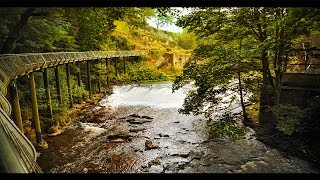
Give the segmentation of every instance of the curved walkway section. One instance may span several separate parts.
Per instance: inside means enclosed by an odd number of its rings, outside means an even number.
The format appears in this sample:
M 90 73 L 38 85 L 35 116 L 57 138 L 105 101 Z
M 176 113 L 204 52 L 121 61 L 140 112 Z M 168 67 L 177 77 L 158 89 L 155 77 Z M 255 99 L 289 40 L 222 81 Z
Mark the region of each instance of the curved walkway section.
M 87 52 L 67 52 L 45 53 L 10 54 L 4 54 L 0 55 L 0 148 L 0 172 L 22 173 L 23 172 L 42 172 L 36 161 L 37 156 L 35 148 L 14 123 L 9 116 L 11 113 L 11 106 L 5 96 L 7 93 L 7 88 L 11 82 L 13 80 L 19 77 L 27 74 L 31 72 L 47 68 L 78 61 L 86 61 L 90 60 L 111 58 L 118 57 L 136 57 L 145 55 L 147 51 L 89 51 Z
M 81 61 L 93 60 L 98 59 L 118 57 L 131 57 L 144 56 L 146 53 L 146 51 L 140 51 L 99 51 L 77 52 L 67 52 L 45 53 L 37 53 L 15 54 L 4 54 L 0 56 L 0 92 L 5 96 L 7 92 L 7 88 L 11 81 L 21 76 L 37 70 L 55 66 L 72 62 Z M 0 95 L 0 107 L 4 109 L 9 115 L 11 110 L 3 99 L 3 95 Z

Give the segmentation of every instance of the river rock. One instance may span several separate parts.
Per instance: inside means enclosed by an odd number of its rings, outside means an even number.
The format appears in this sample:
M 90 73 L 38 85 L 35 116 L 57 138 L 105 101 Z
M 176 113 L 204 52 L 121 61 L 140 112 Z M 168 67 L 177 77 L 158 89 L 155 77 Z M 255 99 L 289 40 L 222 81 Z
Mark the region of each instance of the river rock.
M 141 116 L 141 118 L 150 119 L 154 119 L 154 118 L 147 116 Z
M 187 153 L 183 153 L 171 154 L 171 156 L 178 156 L 183 158 L 187 158 L 189 156 L 189 152 Z
M 133 136 L 126 134 L 116 134 L 112 135 L 108 135 L 107 137 L 107 141 L 110 142 L 118 142 L 131 141 L 131 137 Z
M 157 134 L 161 137 L 169 137 L 169 135 L 160 133 L 161 134 Z
M 128 132 L 137 132 L 145 130 L 145 128 L 133 128 L 128 130 L 130 131 Z
M 138 118 L 151 119 L 155 119 L 153 118 L 152 117 L 143 115 L 141 116 L 137 114 L 131 114 L 127 117 Z
M 159 148 L 159 146 L 155 145 L 152 144 L 152 141 L 148 140 L 146 140 L 145 143 L 145 148 L 146 150 L 155 149 Z
M 146 122 L 153 122 L 149 120 L 141 120 L 133 119 L 129 119 L 126 121 L 132 124 L 142 124 Z
M 131 114 L 127 117 L 141 118 L 142 117 L 136 114 Z
M 153 165 L 149 168 L 148 172 L 155 173 L 163 173 L 164 171 L 163 166 L 159 165 Z
M 62 133 L 61 127 L 59 126 L 53 126 L 49 128 L 48 133 L 47 135 L 50 136 L 56 136 Z
M 132 124 L 143 124 L 144 122 L 139 120 L 133 119 L 129 119 L 126 121 Z
M 150 167 L 153 165 L 160 165 L 161 163 L 159 159 L 157 158 L 158 159 L 151 160 L 148 164 L 149 168 Z
M 126 140 L 124 140 L 120 138 L 112 140 L 109 142 L 117 143 L 121 143 L 125 141 Z

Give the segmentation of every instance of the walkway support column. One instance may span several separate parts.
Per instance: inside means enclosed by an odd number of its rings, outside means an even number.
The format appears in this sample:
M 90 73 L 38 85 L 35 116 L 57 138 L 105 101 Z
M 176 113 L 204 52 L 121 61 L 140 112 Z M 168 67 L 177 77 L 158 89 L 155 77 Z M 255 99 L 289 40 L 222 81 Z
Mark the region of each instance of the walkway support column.
M 123 66 L 124 74 L 126 74 L 126 61 L 124 57 L 122 58 L 123 60 Z
M 41 147 L 45 148 L 48 146 L 44 140 L 43 142 L 41 131 L 41 127 L 40 123 L 38 107 L 36 91 L 34 76 L 34 72 L 31 72 L 29 75 L 29 83 L 31 95 L 32 114 L 32 116 L 33 122 L 35 126 L 36 135 L 37 145 Z
M 87 74 L 88 84 L 89 96 L 93 95 L 92 94 L 91 79 L 90 66 L 90 62 L 88 59 L 87 64 Z
M 48 73 L 47 69 L 48 71 L 47 67 L 45 70 L 44 68 L 43 74 L 44 84 L 47 100 L 47 111 L 48 115 L 51 120 L 53 119 L 53 114 L 52 110 L 51 97 L 49 85 L 48 77 Z
M 79 88 L 81 85 L 81 73 L 80 62 L 78 61 L 77 60 L 76 64 L 78 68 L 77 76 L 78 84 Z
M 14 121 L 18 128 L 23 132 L 23 125 L 22 121 L 21 112 L 19 101 L 17 86 L 15 80 L 11 82 L 9 88 L 10 88 L 11 104 L 12 104 L 13 116 Z
M 134 56 L 131 56 L 129 57 L 131 61 L 132 66 L 134 63 Z
M 109 62 L 107 61 L 109 61 L 107 57 L 106 59 L 106 92 L 108 92 L 109 88 Z
M 114 64 L 115 72 L 117 79 L 118 77 L 118 72 L 117 65 L 117 61 L 118 57 L 115 57 L 114 60 L 115 61 Z
M 59 68 L 57 65 L 55 68 L 55 79 L 56 83 L 57 95 L 59 103 L 62 104 L 62 99 L 61 90 L 60 81 L 59 72 Z
M 98 89 L 98 93 L 101 93 L 101 87 L 100 76 L 100 72 L 98 69 L 97 74 L 97 79 L 98 77 L 97 83 Z M 99 59 L 98 59 L 95 61 L 97 65 L 98 63 L 99 65 Z
M 67 63 L 66 66 L 67 80 L 68 91 L 69 97 L 70 108 L 73 107 L 73 100 L 71 88 L 70 77 L 70 70 L 69 63 Z

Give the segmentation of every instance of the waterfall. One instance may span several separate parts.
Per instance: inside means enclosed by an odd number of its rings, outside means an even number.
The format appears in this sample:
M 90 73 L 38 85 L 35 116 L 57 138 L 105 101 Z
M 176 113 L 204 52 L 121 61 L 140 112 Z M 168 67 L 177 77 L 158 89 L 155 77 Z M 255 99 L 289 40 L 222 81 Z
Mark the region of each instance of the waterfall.
M 113 90 L 113 94 L 101 101 L 101 105 L 106 105 L 115 106 L 124 105 L 128 106 L 133 105 L 141 105 L 154 107 L 159 108 L 181 108 L 188 91 L 193 87 L 188 85 L 172 93 L 172 83 L 168 83 L 166 84 L 148 84 L 116 86 L 114 86 Z

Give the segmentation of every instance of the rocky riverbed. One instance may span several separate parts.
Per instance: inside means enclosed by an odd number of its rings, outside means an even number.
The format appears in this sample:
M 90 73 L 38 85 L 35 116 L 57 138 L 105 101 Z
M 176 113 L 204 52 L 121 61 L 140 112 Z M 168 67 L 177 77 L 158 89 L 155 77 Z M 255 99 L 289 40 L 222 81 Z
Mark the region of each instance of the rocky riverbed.
M 48 149 L 41 152 L 38 162 L 44 172 L 59 173 L 179 173 L 318 173 L 318 170 L 314 169 L 306 162 L 297 158 L 284 155 L 280 152 L 265 145 L 256 139 L 254 131 L 249 129 L 245 138 L 237 141 L 218 139 L 209 139 L 208 133 L 205 126 L 206 122 L 200 117 L 183 115 L 178 113 L 178 106 L 157 106 L 143 105 L 146 99 L 140 104 L 118 103 L 124 99 L 117 99 L 117 104 L 112 104 L 112 96 L 120 96 L 124 94 L 120 92 L 114 94 L 92 110 L 65 129 L 63 134 L 55 137 L 49 137 L 45 140 L 50 144 Z M 149 98 L 153 104 L 157 104 L 155 100 Z M 179 101 L 171 101 L 176 103 Z

